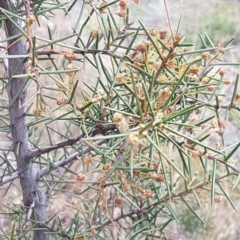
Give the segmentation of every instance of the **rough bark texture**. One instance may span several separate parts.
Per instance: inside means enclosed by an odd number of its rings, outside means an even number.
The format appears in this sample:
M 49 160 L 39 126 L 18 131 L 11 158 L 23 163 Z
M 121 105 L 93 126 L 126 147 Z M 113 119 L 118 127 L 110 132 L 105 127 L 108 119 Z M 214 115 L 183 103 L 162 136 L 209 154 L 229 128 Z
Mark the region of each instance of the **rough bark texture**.
M 50 240 L 51 236 L 43 229 L 40 229 L 46 221 L 47 217 L 46 210 L 46 200 L 45 195 L 40 191 L 38 180 L 38 170 L 31 161 L 29 157 L 31 151 L 31 147 L 28 141 L 27 134 L 28 134 L 25 115 L 25 107 L 20 107 L 25 103 L 26 97 L 26 90 L 23 90 L 17 99 L 12 103 L 12 101 L 27 79 L 21 78 L 17 79 L 10 76 L 26 73 L 24 59 L 15 58 L 13 59 L 9 59 L 8 70 L 7 75 L 9 79 L 8 92 L 9 102 L 13 104 L 9 108 L 10 122 L 13 146 L 15 156 L 17 163 L 18 172 L 21 173 L 20 177 L 20 181 L 23 193 L 23 201 L 26 208 L 26 213 L 28 212 L 31 205 L 34 206 L 32 210 L 31 219 L 33 223 L 33 228 L 34 232 L 33 237 L 34 240 Z M 26 39 L 23 38 L 10 46 L 15 40 L 8 42 L 9 49 L 8 50 L 8 55 L 17 55 L 26 54 Z M 6 20 L 6 36 L 9 37 L 14 36 L 20 33 L 18 29 L 13 25 L 11 21 Z M 0 7 L 9 11 L 12 11 L 8 0 L 0 0 Z M 17 19 L 13 19 L 17 24 L 21 27 L 20 23 L 17 23 Z

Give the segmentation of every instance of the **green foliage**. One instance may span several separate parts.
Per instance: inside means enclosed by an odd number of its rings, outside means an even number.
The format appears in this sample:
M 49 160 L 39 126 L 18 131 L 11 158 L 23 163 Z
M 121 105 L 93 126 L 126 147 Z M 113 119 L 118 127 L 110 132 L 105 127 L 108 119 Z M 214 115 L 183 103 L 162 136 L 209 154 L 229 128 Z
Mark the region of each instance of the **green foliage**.
M 205 6 L 206 11 L 200 11 L 199 14 L 198 25 L 197 29 L 195 23 L 191 23 L 194 24 L 189 26 L 191 27 L 186 28 L 186 36 L 187 40 L 192 39 L 192 32 L 194 31 L 195 33 L 200 32 L 209 34 L 214 41 L 215 44 L 221 43 L 228 40 L 230 38 L 235 37 L 234 45 L 237 45 L 239 41 L 238 17 L 237 17 L 239 9 L 239 4 L 234 4 L 223 1 L 218 1 L 215 6 L 209 9 L 208 6 L 210 5 Z M 196 42 L 197 47 L 201 46 L 201 42 Z
M 219 3 L 213 11 L 211 15 L 211 18 L 209 22 L 208 21 L 204 21 L 208 16 L 207 14 L 201 18 L 200 22 L 201 21 L 205 22 L 205 26 L 202 26 L 202 29 L 210 34 L 211 32 L 211 37 L 217 41 L 221 40 L 222 41 L 226 41 L 227 39 L 228 38 L 233 36 L 236 37 L 236 27 L 235 27 L 238 23 L 237 18 L 232 17 L 236 15 L 236 10 L 235 8 L 236 6 L 225 3 Z
M 228 67 L 239 63 L 225 63 L 222 57 L 229 50 L 232 39 L 223 46 L 215 46 L 209 36 L 200 34 L 202 49 L 193 49 L 194 44 L 184 41 L 184 34 L 169 26 L 163 29 L 153 29 L 145 26 L 144 22 L 133 23 L 130 8 L 136 6 L 137 0 L 124 6 L 125 1 L 80 1 L 82 7 L 78 10 L 78 1 L 60 3 L 56 1 L 45 0 L 32 2 L 28 12 L 29 16 L 21 33 L 21 37 L 26 37 L 29 44 L 29 51 L 24 55 L 1 56 L 1 58 L 22 58 L 26 63 L 27 73 L 2 79 L 3 97 L 6 92 L 6 79 L 22 78 L 26 80 L 19 93 L 25 88 L 29 89 L 28 97 L 25 103 L 29 142 L 33 148 L 29 156 L 39 169 L 39 186 L 48 199 L 48 221 L 41 227 L 56 239 L 168 239 L 168 235 L 180 213 L 180 223 L 185 231 L 194 232 L 202 226 L 207 232 L 212 226 L 199 215 L 197 209 L 202 207 L 202 200 L 199 192 L 210 192 L 209 202 L 213 205 L 221 194 L 235 210 L 234 205 L 223 184 L 224 179 L 230 176 L 238 176 L 239 171 L 235 165 L 235 155 L 239 148 L 239 142 L 226 146 L 224 132 L 230 115 L 239 112 L 238 74 L 230 99 L 223 93 L 229 84 L 225 76 Z M 10 204 L 12 197 L 8 190 L 14 186 L 19 186 L 15 180 L 18 176 L 12 166 L 17 161 L 12 154 L 11 141 L 2 146 L 1 185 L 11 182 L 5 189 L 5 203 L 1 203 L 1 210 L 9 216 L 8 227 L 1 226 L 4 233 L 0 236 L 5 239 L 21 236 L 23 240 L 31 238 L 34 227 L 28 214 L 30 210 L 20 204 Z M 33 36 L 32 30 L 35 19 L 41 27 L 43 18 L 53 18 L 59 9 L 67 15 L 73 14 L 75 21 L 70 28 L 71 34 L 58 38 L 51 30 L 46 28 L 47 38 L 41 35 Z M 10 133 L 7 106 L 1 114 L 2 124 L 1 128 L 6 140 Z M 96 77 L 92 82 L 84 81 L 85 89 L 81 84 L 81 74 L 89 69 Z M 179 202 L 188 209 L 183 213 L 173 205 Z M 12 18 L 11 14 L 2 10 L 5 14 L 1 21 Z M 23 15 L 16 5 L 13 12 L 19 16 Z M 2 106 L 7 104 L 1 99 Z
M 209 233 L 210 235 L 212 228 L 213 230 L 213 224 L 212 220 L 207 218 L 208 217 L 204 217 L 204 223 L 203 223 L 197 218 L 195 216 L 189 209 L 183 209 L 182 213 L 180 214 L 179 215 L 179 223 L 183 232 L 185 236 L 194 237 L 207 237 Z M 196 212 L 200 210 L 196 209 L 195 209 Z

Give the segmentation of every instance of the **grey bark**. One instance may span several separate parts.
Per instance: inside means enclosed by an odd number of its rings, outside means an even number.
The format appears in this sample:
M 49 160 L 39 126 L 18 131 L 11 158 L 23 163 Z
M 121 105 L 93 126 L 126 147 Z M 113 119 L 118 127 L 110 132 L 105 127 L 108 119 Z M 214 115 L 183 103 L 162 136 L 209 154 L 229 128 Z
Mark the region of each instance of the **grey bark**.
M 31 214 L 30 219 L 32 221 L 33 233 L 33 240 L 51 240 L 51 235 L 46 233 L 46 229 L 43 227 L 47 219 L 46 208 L 46 197 L 41 191 L 38 180 L 38 170 L 32 162 L 30 157 L 31 147 L 28 141 L 28 134 L 25 113 L 25 107 L 21 107 L 25 103 L 26 97 L 26 88 L 21 92 L 18 98 L 12 103 L 12 102 L 14 98 L 22 87 L 24 83 L 28 79 L 20 78 L 11 78 L 13 75 L 24 74 L 26 71 L 24 60 L 19 58 L 12 59 L 9 59 L 8 70 L 7 75 L 9 80 L 8 87 L 8 96 L 10 105 L 9 107 L 10 123 L 13 147 L 13 149 L 17 163 L 17 168 L 20 175 L 20 179 L 23 195 L 23 201 L 26 208 L 26 216 Z M 7 46 L 10 46 L 8 50 L 8 55 L 19 55 L 26 54 L 26 38 L 22 38 L 11 46 L 10 45 L 16 40 L 9 41 Z M 21 32 L 13 25 L 11 21 L 6 20 L 6 26 L 5 31 L 7 37 L 18 35 Z M 0 0 L 0 7 L 11 12 L 11 7 L 8 0 Z M 21 23 L 17 20 L 12 18 L 19 27 L 21 27 Z

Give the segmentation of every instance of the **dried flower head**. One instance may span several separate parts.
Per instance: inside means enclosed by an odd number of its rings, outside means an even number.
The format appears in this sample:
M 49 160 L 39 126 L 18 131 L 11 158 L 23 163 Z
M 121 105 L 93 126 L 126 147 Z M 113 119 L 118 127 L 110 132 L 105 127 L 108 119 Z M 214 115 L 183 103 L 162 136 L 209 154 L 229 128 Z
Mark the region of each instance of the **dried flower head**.
M 118 122 L 122 121 L 122 120 L 124 117 L 122 113 L 115 112 L 113 115 L 112 120 L 114 123 L 118 123 Z
M 211 92 L 215 91 L 216 87 L 217 86 L 211 85 L 207 87 L 207 91 Z
M 188 121 L 190 124 L 193 124 L 197 122 L 198 121 L 198 117 L 196 113 L 192 113 L 189 118 Z
M 235 96 L 235 100 L 237 103 L 240 99 L 240 92 L 239 92 L 238 93 L 237 92 Z
M 221 68 L 219 71 L 219 75 L 222 76 L 224 76 L 226 72 L 225 69 Z
M 92 101 L 93 104 L 99 104 L 103 98 L 104 97 L 100 94 L 98 94 L 94 96 L 91 101 Z
M 171 106 L 167 108 L 166 112 L 167 114 L 171 114 L 175 112 L 175 107 L 173 106 Z
M 140 175 L 140 171 L 138 170 L 134 170 L 133 173 L 134 176 L 139 177 Z
M 206 84 L 210 81 L 209 78 L 205 77 L 202 79 L 202 83 L 205 84 Z
M 96 229 L 93 229 L 90 231 L 92 235 L 96 235 L 98 233 Z M 80 240 L 78 239 L 73 239 L 76 240 Z
M 174 61 L 173 60 L 169 60 L 166 64 L 166 66 L 172 69 L 174 68 Z
M 100 34 L 101 30 L 100 32 L 100 29 L 93 29 L 91 33 L 91 37 L 92 39 L 96 39 L 98 34 Z
M 142 53 L 146 52 L 147 48 L 146 44 L 143 43 L 145 42 L 140 42 L 142 43 L 137 44 L 135 48 L 136 48 L 136 51 Z
M 231 83 L 231 81 L 229 80 L 224 80 L 223 83 L 225 85 L 230 85 Z
M 153 192 L 150 190 L 148 189 L 144 191 L 143 194 L 145 197 L 149 198 L 153 198 L 154 196 Z
M 63 105 L 66 101 L 66 99 L 64 98 L 58 98 L 57 101 L 57 105 Z
M 218 51 L 219 49 L 219 52 L 223 55 L 225 53 L 226 49 L 222 47 L 219 46 Z
M 103 170 L 107 170 L 107 171 L 112 169 L 112 164 L 110 163 L 105 163 L 103 166 Z
M 88 165 L 92 163 L 92 156 L 88 155 L 84 157 L 83 160 L 85 165 Z
M 159 69 L 159 68 L 161 65 L 162 61 L 160 60 L 158 60 L 154 62 L 152 66 L 154 70 L 155 69 Z
M 116 77 L 116 82 L 119 83 L 124 83 L 126 79 L 124 75 L 122 74 L 117 74 Z
M 127 1 L 125 0 L 121 0 L 119 3 L 120 8 L 123 10 L 125 10 L 127 7 Z
M 182 40 L 182 34 L 180 33 L 179 32 L 175 39 L 175 42 L 178 43 Z
M 33 115 L 37 117 L 41 116 L 41 115 L 43 111 L 43 110 L 39 108 L 40 109 L 34 109 L 32 113 Z
M 125 185 L 124 183 L 123 190 L 125 192 L 129 192 L 130 190 L 130 184 L 126 183 Z
M 163 162 L 163 167 L 165 170 L 166 171 L 170 170 L 169 169 L 169 164 L 165 159 Z
M 154 170 L 157 170 L 159 166 L 159 162 L 155 161 L 151 163 L 152 166 Z
M 219 128 L 215 131 L 219 136 L 223 136 L 223 129 Z
M 145 98 L 145 92 L 141 83 L 137 83 L 136 86 L 137 92 L 140 98 L 143 99 Z
M 222 146 L 220 142 L 219 141 L 215 143 L 215 147 L 217 150 L 221 150 Z
M 122 18 L 126 18 L 127 15 L 126 12 L 125 12 L 121 10 L 121 11 L 118 12 L 117 15 Z
M 102 176 L 98 179 L 97 184 L 97 186 L 101 188 L 103 188 L 104 187 L 106 183 L 105 184 L 104 176 Z
M 171 95 L 171 91 L 169 87 L 165 87 L 165 88 L 159 90 L 158 95 L 158 100 L 160 101 L 164 101 Z
M 130 146 L 131 145 L 136 145 L 134 144 L 138 143 L 139 139 L 139 132 L 133 132 L 131 133 L 130 133 L 128 137 L 129 141 Z
M 157 29 L 152 28 L 148 28 L 147 30 L 151 36 L 156 36 L 157 34 Z
M 194 66 L 190 67 L 190 69 L 188 71 L 189 74 L 193 74 L 197 75 L 199 71 L 199 68 L 195 66 Z
M 161 29 L 159 32 L 159 36 L 161 40 L 164 40 L 166 38 L 167 34 L 167 30 L 165 29 Z
M 123 118 L 122 121 L 118 122 L 118 128 L 120 132 L 125 133 L 123 132 L 128 132 L 129 130 L 129 124 L 126 118 Z
M 156 181 L 156 182 L 160 182 L 165 180 L 165 178 L 164 174 L 151 173 L 150 176 L 150 178 Z
M 122 205 L 124 201 L 123 202 L 123 198 L 122 198 L 118 196 L 118 198 L 117 196 L 114 200 L 116 206 L 118 206 Z
M 214 128 L 215 128 L 219 127 L 217 119 L 213 119 L 211 123 L 211 127 Z
M 219 120 L 218 124 L 219 122 L 219 127 L 223 128 L 224 130 L 227 126 L 227 122 L 224 120 Z
M 81 183 L 85 180 L 85 175 L 84 175 L 80 173 L 80 174 L 77 175 L 76 182 Z
M 147 46 L 151 46 L 152 45 L 151 41 L 145 40 L 143 40 L 142 43 L 143 43 Z
M 201 56 L 203 60 L 206 60 L 210 58 L 210 54 L 207 52 L 203 52 Z
M 220 196 L 215 196 L 214 199 L 215 204 L 216 203 L 220 203 L 221 199 Z
M 64 53 L 64 58 L 67 60 L 71 61 L 76 59 L 76 56 L 74 52 L 72 51 L 68 51 Z

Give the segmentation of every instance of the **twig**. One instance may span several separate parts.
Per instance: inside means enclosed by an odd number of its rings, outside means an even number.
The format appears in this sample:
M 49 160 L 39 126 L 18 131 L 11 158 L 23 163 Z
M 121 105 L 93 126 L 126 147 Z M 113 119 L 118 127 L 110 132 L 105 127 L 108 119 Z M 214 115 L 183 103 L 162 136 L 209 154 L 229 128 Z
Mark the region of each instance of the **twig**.
M 209 154 L 205 154 L 205 157 L 208 159 L 221 163 L 230 168 L 236 173 L 238 174 L 240 171 L 234 166 L 214 156 Z M 175 137 L 171 137 L 171 138 L 177 145 L 182 146 L 188 149 L 192 150 L 196 150 L 191 144 L 187 144 L 189 143 L 182 141 L 184 142 L 179 142 Z
M 164 2 L 166 13 L 169 26 L 171 34 L 172 40 L 174 43 L 174 37 L 171 25 L 169 14 L 167 5 L 166 0 L 164 0 Z
M 46 167 L 39 171 L 39 178 L 44 176 L 48 174 L 52 171 L 60 167 L 64 167 L 67 164 L 71 162 L 76 159 L 77 156 L 82 155 L 78 152 L 75 152 L 67 158 L 52 164 L 50 167 Z M 99 146 L 103 144 L 107 141 L 105 138 L 104 140 L 99 140 L 93 144 Z M 87 147 L 82 151 L 84 155 L 85 154 L 91 151 L 92 149 L 91 147 Z
M 102 53 L 100 54 L 108 55 L 108 56 L 122 60 L 124 60 L 126 56 L 120 56 L 115 54 L 110 51 L 106 50 L 99 50 L 87 49 L 83 50 L 79 49 L 80 50 L 72 51 L 76 54 L 86 55 L 87 54 L 93 54 L 91 55 Z M 52 55 L 56 54 L 59 55 L 63 55 L 67 52 L 65 51 L 44 50 L 39 50 L 35 52 L 38 56 L 45 55 Z M 126 58 L 129 62 L 130 60 L 130 58 Z M 131 62 L 132 64 L 133 62 L 133 61 Z
M 17 171 L 13 173 L 9 176 L 2 179 L 4 180 L 0 181 L 0 186 L 1 186 L 9 182 L 11 182 L 15 179 L 19 177 L 20 175 L 18 171 Z
M 64 167 L 67 164 L 72 162 L 77 156 L 82 155 L 78 152 L 75 152 L 75 153 L 71 155 L 67 158 L 52 164 L 50 167 L 46 167 L 39 171 L 38 178 L 42 177 L 48 174 L 52 171 L 60 167 Z M 0 186 L 1 186 L 16 179 L 20 177 L 20 176 L 24 171 L 20 173 L 17 171 L 12 174 L 12 175 L 5 178 L 0 182 Z M 99 146 L 103 144 L 107 141 L 105 138 L 104 140 L 100 140 L 94 143 L 95 144 Z M 91 147 L 87 147 L 83 150 L 83 154 L 85 154 L 91 151 L 92 149 Z M 53 150 L 51 149 L 49 148 L 49 150 Z
M 212 182 L 208 181 L 198 185 L 197 187 L 185 190 L 179 193 L 174 196 L 167 196 L 156 202 L 147 206 L 143 207 L 140 209 L 135 209 L 127 213 L 123 214 L 122 214 L 119 216 L 106 221 L 100 225 L 96 227 L 95 227 L 92 229 L 97 229 L 102 228 L 107 225 L 111 224 L 113 222 L 111 221 L 116 222 L 122 219 L 124 219 L 128 217 L 132 217 L 134 215 L 147 214 L 149 210 L 154 209 L 152 208 L 156 207 L 161 204 L 168 201 L 178 197 L 182 197 L 190 193 L 194 190 L 201 188 L 211 183 Z M 218 178 L 216 181 L 220 181 L 222 179 L 230 176 L 231 175 L 236 175 L 236 173 L 231 173 L 224 176 Z
M 16 170 L 16 169 L 12 164 L 11 162 L 7 160 L 7 156 L 5 159 L 4 157 L 0 155 L 0 157 L 5 163 L 6 161 L 7 166 L 8 164 L 9 166 L 12 170 L 14 173 Z
M 59 143 L 57 143 L 53 146 L 52 146 L 45 148 L 34 150 L 30 153 L 29 157 L 33 158 L 49 152 L 57 149 L 72 145 L 83 139 L 86 135 L 87 134 L 83 133 L 79 135 L 80 136 L 70 138 Z M 115 124 L 111 124 L 109 125 L 98 125 L 94 130 L 89 133 L 89 136 L 94 136 L 101 133 L 104 135 L 109 131 L 112 130 L 116 129 L 116 125 Z

